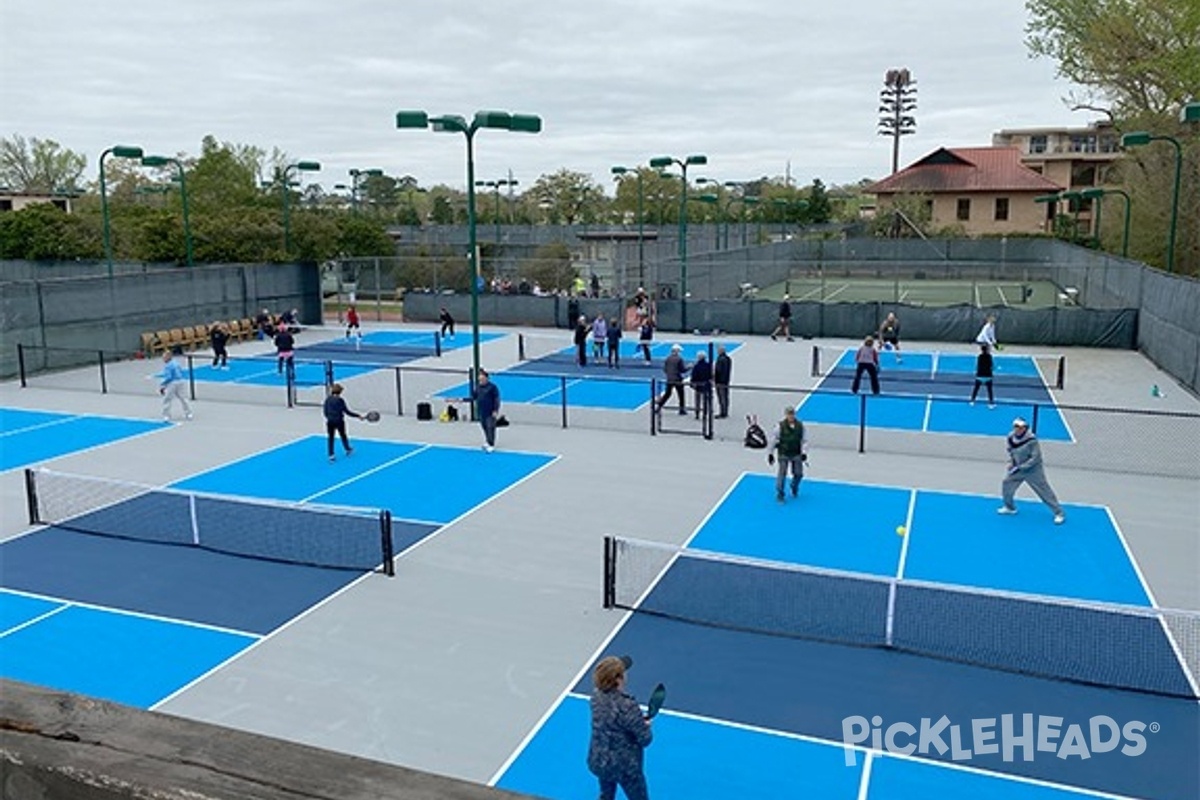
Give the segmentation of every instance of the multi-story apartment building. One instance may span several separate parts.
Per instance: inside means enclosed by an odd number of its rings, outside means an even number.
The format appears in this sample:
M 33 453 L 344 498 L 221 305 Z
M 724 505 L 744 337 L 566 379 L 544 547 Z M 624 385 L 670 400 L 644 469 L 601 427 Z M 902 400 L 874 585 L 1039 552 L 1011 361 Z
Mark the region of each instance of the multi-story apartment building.
M 992 145 L 998 147 L 1015 147 L 1020 151 L 1022 164 L 1070 190 L 1080 190 L 1109 184 L 1112 167 L 1121 157 L 1120 136 L 1109 122 L 1096 122 L 1084 128 L 1039 128 L 1004 130 L 993 134 Z

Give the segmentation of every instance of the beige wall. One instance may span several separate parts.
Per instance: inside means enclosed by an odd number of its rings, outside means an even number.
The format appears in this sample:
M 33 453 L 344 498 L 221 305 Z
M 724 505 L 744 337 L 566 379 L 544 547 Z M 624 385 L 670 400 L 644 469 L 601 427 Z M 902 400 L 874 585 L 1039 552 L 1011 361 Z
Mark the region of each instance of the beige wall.
M 990 234 L 1019 233 L 1031 234 L 1047 232 L 1046 217 L 1048 206 L 1034 202 L 1035 193 L 999 193 L 979 192 L 956 194 L 949 193 L 934 195 L 932 225 L 936 227 L 961 226 L 967 235 L 977 236 Z M 996 198 L 1007 198 L 1009 202 L 1008 220 L 994 220 Z M 957 219 L 957 205 L 959 198 L 970 198 L 970 220 Z M 890 196 L 880 195 L 878 199 L 881 215 L 890 203 Z

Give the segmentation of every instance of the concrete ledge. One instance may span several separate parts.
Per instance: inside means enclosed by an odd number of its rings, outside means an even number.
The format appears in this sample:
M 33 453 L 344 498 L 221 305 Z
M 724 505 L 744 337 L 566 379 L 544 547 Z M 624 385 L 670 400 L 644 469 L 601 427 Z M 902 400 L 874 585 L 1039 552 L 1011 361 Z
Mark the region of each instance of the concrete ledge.
M 517 800 L 522 796 L 478 785 L 266 737 L 0 679 L 0 796 L 5 800 L 235 800 L 493 800 Z

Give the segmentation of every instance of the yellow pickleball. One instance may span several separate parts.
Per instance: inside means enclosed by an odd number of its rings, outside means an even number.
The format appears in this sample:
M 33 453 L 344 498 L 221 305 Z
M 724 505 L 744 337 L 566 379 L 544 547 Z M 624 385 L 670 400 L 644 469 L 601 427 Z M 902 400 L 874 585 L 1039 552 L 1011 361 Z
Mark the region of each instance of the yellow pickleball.
M 904 525 L 900 525 L 894 530 L 898 536 L 905 536 L 907 533 L 907 529 Z

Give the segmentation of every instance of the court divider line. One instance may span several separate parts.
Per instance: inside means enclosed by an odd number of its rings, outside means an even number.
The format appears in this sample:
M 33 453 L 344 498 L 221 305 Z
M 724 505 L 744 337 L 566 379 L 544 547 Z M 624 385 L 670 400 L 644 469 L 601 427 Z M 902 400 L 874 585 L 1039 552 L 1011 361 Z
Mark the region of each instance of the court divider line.
M 862 772 L 861 771 L 857 800 L 868 800 L 868 794 L 872 767 L 875 757 L 874 751 L 869 751 L 865 754 Z
M 910 498 L 905 521 L 905 533 L 902 538 L 903 539 L 897 567 L 896 580 L 903 580 L 904 574 L 912 529 L 912 523 L 915 512 L 915 507 L 918 495 L 918 490 L 914 488 L 911 492 Z
M 86 418 L 86 415 L 78 414 L 80 415 L 71 415 L 61 418 L 10 430 L 0 432 L 0 439 L 10 436 L 39 430 L 68 423 L 77 419 L 81 419 Z M 44 413 L 60 413 L 58 412 L 41 412 Z
M 124 609 L 100 605 L 83 601 L 71 600 L 59 597 L 5 587 L 0 587 L 0 592 L 64 604 L 63 608 L 75 607 L 123 616 L 136 617 L 142 619 L 200 629 L 255 639 L 261 638 L 260 634 L 199 622 L 174 618 L 128 609 Z
M 366 580 L 378 576 L 374 569 L 351 581 L 274 629 L 234 655 L 203 673 L 150 706 L 148 710 L 155 710 L 212 675 L 283 632 Z M 436 538 L 459 520 L 491 502 L 517 485 L 531 478 L 558 460 L 560 456 L 554 456 L 551 460 L 520 480 L 450 522 L 444 524 L 407 548 L 395 554 L 393 563 L 413 552 L 427 542 Z M 439 445 L 426 445 L 427 448 Z M 450 449 L 468 449 L 462 447 Z M 534 455 L 549 455 L 538 453 Z
M 324 495 L 354 483 L 366 477 L 377 473 L 404 461 L 413 456 L 430 449 L 431 445 L 423 444 L 422 446 L 353 476 L 299 500 L 300 504 L 309 503 Z
M 937 768 L 961 771 L 999 780 L 1004 780 L 1084 795 L 1104 800 L 1142 800 L 1133 796 L 1123 795 L 1011 773 L 998 771 L 961 763 L 928 758 L 913 754 L 882 752 L 863 745 L 841 742 L 812 735 L 785 731 L 663 707 L 659 716 L 669 716 L 696 722 L 779 738 L 853 751 L 875 759 L 893 758 L 899 761 L 908 761 Z M 590 701 L 590 697 L 570 691 L 567 696 L 575 700 Z
M 151 420 L 133 418 L 113 417 L 103 417 L 107 419 L 144 423 L 154 426 L 147 430 L 99 443 L 83 448 L 34 461 L 17 464 L 11 467 L 0 469 L 0 474 L 19 469 L 24 469 L 36 465 L 43 465 L 54 460 L 66 458 L 90 452 L 102 448 L 162 432 L 175 427 L 176 423 L 159 419 Z M 86 420 L 93 415 L 79 415 L 79 420 Z M 34 532 L 31 530 L 5 540 L 9 541 L 27 533 Z
M 58 614 L 70 607 L 69 603 L 64 603 L 56 607 L 12 627 L 0 633 L 0 639 L 4 639 L 10 635 L 24 629 L 32 626 L 50 617 Z
M 526 748 L 568 695 L 572 695 L 572 688 L 582 680 L 591 666 L 616 637 L 635 613 L 632 609 L 623 612 L 611 631 L 607 634 L 555 700 L 541 716 L 512 752 L 502 763 L 487 781 L 486 785 L 494 786 Z M 680 547 L 684 548 L 693 540 L 732 493 L 744 477 L 750 473 L 743 471 L 724 492 L 716 504 L 709 510 Z M 651 584 L 651 588 L 658 583 L 669 568 L 680 555 L 677 551 Z M 644 594 L 635 605 L 640 605 Z

